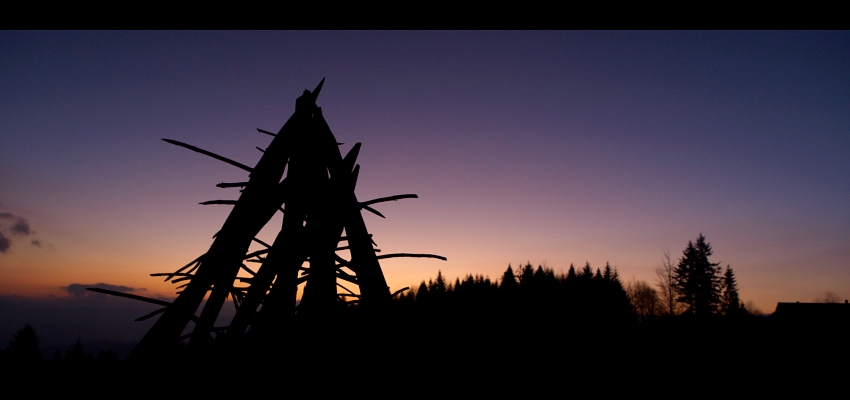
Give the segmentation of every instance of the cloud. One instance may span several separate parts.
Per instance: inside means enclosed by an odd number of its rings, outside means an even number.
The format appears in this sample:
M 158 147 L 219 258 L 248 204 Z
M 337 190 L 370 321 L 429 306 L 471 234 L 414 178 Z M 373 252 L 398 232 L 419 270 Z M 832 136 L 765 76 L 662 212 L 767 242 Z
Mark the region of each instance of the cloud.
M 6 253 L 11 245 L 11 243 L 10 239 L 6 237 L 0 231 L 0 253 Z
M 14 225 L 12 226 L 11 231 L 14 234 L 23 235 L 25 236 L 30 234 L 34 232 L 32 232 L 28 223 L 24 218 L 18 216 L 18 218 Z
M 137 291 L 144 291 L 144 288 L 136 288 L 120 285 L 113 285 L 100 282 L 101 283 L 89 284 L 72 283 L 66 287 L 61 288 L 73 296 L 80 297 L 85 296 L 91 292 L 85 289 L 91 287 L 126 293 Z
M 0 223 L 0 253 L 7 253 L 12 245 L 12 241 L 11 237 L 24 237 L 36 234 L 36 232 L 32 230 L 28 222 L 25 218 L 13 214 L 8 212 L 0 212 L 0 221 L 10 219 L 15 220 L 10 228 L 5 227 Z M 39 239 L 32 239 L 30 243 L 40 249 L 42 244 Z

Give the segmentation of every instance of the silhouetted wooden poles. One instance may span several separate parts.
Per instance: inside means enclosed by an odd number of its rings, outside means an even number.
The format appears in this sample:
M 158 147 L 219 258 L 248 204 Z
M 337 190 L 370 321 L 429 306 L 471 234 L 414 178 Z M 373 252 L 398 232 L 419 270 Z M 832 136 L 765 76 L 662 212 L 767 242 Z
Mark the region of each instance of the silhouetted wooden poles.
M 143 320 L 162 314 L 128 358 L 129 362 L 164 360 L 169 356 L 182 339 L 189 338 L 189 349 L 203 350 L 214 340 L 230 350 L 237 350 L 246 342 L 267 350 L 274 345 L 287 346 L 290 342 L 284 339 L 294 331 L 302 338 L 315 338 L 320 346 L 331 345 L 325 339 L 337 336 L 336 315 L 348 305 L 344 298 L 353 297 L 375 316 L 393 299 L 378 259 L 393 257 L 429 257 L 446 259 L 435 255 L 402 253 L 377 256 L 362 216 L 363 209 L 383 217 L 372 205 L 382 202 L 418 197 L 412 193 L 359 202 L 354 192 L 359 172 L 356 160 L 361 145 L 357 142 L 343 159 L 335 138 L 315 102 L 324 80 L 312 92 L 306 91 L 296 101 L 295 112 L 277 134 L 258 129 L 274 138 L 254 168 L 200 148 L 170 139 L 164 141 L 220 160 L 249 172 L 248 182 L 218 183 L 218 188 L 242 187 L 238 200 L 212 200 L 200 204 L 233 205 L 232 210 L 207 252 L 173 273 L 151 274 L 182 285 L 178 296 L 172 303 L 98 289 L 94 291 L 150 302 L 165 307 L 139 318 Z M 254 237 L 278 209 L 284 211 L 281 229 L 271 246 Z M 238 309 L 229 326 L 213 327 L 228 296 L 232 298 Z M 302 302 L 295 308 L 298 285 L 305 282 Z M 252 240 L 262 244 L 267 248 L 247 254 Z M 350 250 L 351 260 L 340 258 L 336 252 L 343 249 Z M 180 336 L 190 321 L 196 324 L 191 334 Z M 356 294 L 338 281 L 357 285 L 360 293 Z M 246 266 L 243 262 L 261 262 L 256 271 Z M 194 314 L 209 293 L 208 299 L 199 316 Z M 250 277 L 237 277 L 240 269 L 247 271 Z M 248 283 L 248 287 L 235 287 L 235 281 Z M 338 287 L 348 292 L 339 295 Z M 353 274 L 346 273 L 342 268 L 348 268 Z
M 297 100 L 295 113 L 280 130 L 254 168 L 250 170 L 249 180 L 210 248 L 202 257 L 194 275 L 184 290 L 166 310 L 131 353 L 127 360 L 157 357 L 158 353 L 176 345 L 183 330 L 211 288 L 213 289 L 190 338 L 190 347 L 209 342 L 213 324 L 227 296 L 231 294 L 234 281 L 253 238 L 279 208 L 284 200 L 286 185 L 280 182 L 290 154 L 287 141 L 290 136 L 304 130 L 310 119 L 310 113 L 315 106 L 315 99 L 321 87 L 321 83 L 312 94 L 308 91 Z
M 293 139 L 293 154 L 290 158 L 286 181 L 290 182 L 285 200 L 286 208 L 281 229 L 256 274 L 250 279 L 247 293 L 226 333 L 226 340 L 231 347 L 240 342 L 248 326 L 253 324 L 252 334 L 258 342 L 271 341 L 260 336 L 261 332 L 285 332 L 289 330 L 294 309 L 298 283 L 298 273 L 307 256 L 305 237 L 306 200 L 304 196 L 307 186 L 307 171 L 305 167 L 307 161 L 304 157 L 305 136 L 303 132 Z M 259 315 L 255 318 L 258 308 L 262 303 L 264 314 L 272 313 L 279 318 L 263 321 Z M 280 297 L 292 299 L 287 305 L 285 301 L 273 300 Z
M 377 307 L 387 304 L 391 300 L 390 291 L 385 279 L 372 244 L 372 240 L 367 230 L 361 214 L 362 205 L 358 201 L 352 184 L 350 189 L 339 192 L 339 207 L 345 227 L 351 259 L 347 266 L 356 274 L 355 282 L 360 288 L 360 301 L 365 305 Z M 332 133 L 319 108 L 313 115 L 319 135 L 334 138 Z M 331 155 L 337 165 L 342 165 L 342 159 L 337 149 Z M 359 167 L 354 173 L 353 180 L 356 180 Z M 336 173 L 348 175 L 347 171 L 341 171 Z

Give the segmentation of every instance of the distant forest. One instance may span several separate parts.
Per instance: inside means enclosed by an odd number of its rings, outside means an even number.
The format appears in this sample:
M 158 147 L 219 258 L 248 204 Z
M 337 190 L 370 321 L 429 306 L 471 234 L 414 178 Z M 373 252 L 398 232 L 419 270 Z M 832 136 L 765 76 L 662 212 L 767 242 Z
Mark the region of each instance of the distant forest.
M 366 350 L 370 357 L 396 358 L 401 355 L 422 354 L 453 354 L 477 365 L 501 365 L 507 362 L 539 362 L 550 357 L 577 360 L 589 365 L 637 357 L 651 364 L 678 360 L 682 362 L 696 354 L 703 354 L 706 363 L 738 362 L 755 357 L 765 363 L 780 362 L 776 357 L 793 350 L 795 354 L 812 356 L 810 338 L 817 337 L 819 346 L 831 346 L 829 351 L 847 354 L 848 344 L 825 340 L 824 331 L 781 330 L 769 318 L 741 304 L 734 272 L 728 264 L 725 268 L 709 260 L 713 250 L 703 235 L 699 235 L 695 241 L 689 242 L 680 259 L 674 263 L 666 253 L 653 285 L 637 279 L 624 284 L 616 268 L 608 264 L 595 269 L 588 263 L 578 269 L 571 265 L 566 273 L 557 273 L 551 268 L 528 264 L 508 267 L 497 281 L 480 275 L 470 275 L 450 282 L 440 273 L 417 287 L 397 295 L 391 308 L 375 315 L 342 295 L 336 325 L 329 327 L 324 335 L 307 334 L 295 330 L 291 339 L 281 339 L 301 357 L 317 357 L 316 346 L 333 352 L 343 348 L 350 355 Z M 0 364 L 7 366 L 49 366 L 58 370 L 86 368 L 109 369 L 120 362 L 113 352 L 87 353 L 79 342 L 67 352 L 42 356 L 36 331 L 27 324 L 2 353 Z M 721 360 L 709 354 L 722 348 L 726 358 Z M 422 358 L 420 368 L 437 361 Z M 785 353 L 775 352 L 778 344 Z

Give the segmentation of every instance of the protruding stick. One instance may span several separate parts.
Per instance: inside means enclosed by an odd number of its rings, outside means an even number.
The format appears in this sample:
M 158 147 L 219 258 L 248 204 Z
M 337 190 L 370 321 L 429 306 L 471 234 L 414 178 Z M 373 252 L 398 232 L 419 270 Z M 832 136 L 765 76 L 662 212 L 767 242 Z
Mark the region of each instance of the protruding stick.
M 366 206 L 377 203 L 389 201 L 396 201 L 400 199 L 411 198 L 418 198 L 417 194 L 403 194 L 401 195 L 397 195 L 379 198 L 363 202 L 359 202 L 361 206 Z
M 264 249 L 253 252 L 246 255 L 243 259 L 247 260 L 248 259 L 264 254 L 268 253 L 270 251 L 267 247 L 267 249 Z
M 250 275 L 255 276 L 256 274 L 253 270 L 249 269 L 246 265 L 242 264 L 241 267 L 243 269 L 249 273 Z
M 394 253 L 392 254 L 381 255 L 377 256 L 378 259 L 393 258 L 402 257 L 425 258 L 436 258 L 447 262 L 447 258 L 442 256 L 431 254 L 423 254 L 401 253 Z
M 160 300 L 126 293 L 99 288 L 86 288 L 86 290 L 105 294 L 119 297 L 123 297 L 145 302 L 146 302 L 163 306 L 170 306 L 172 303 Z
M 171 274 L 164 280 L 166 281 L 170 280 L 174 275 L 183 271 L 191 266 L 197 264 L 206 253 L 205 253 L 186 265 L 179 269 L 173 274 Z M 189 273 L 193 272 L 197 266 L 196 266 L 189 270 Z
M 361 205 L 363 209 L 364 209 L 373 213 L 381 217 L 382 218 L 386 218 L 383 214 L 371 207 L 366 205 Z
M 184 273 L 172 272 L 170 273 L 152 273 L 149 275 L 153 277 L 164 276 L 168 276 L 172 277 L 176 276 L 185 277 L 192 277 L 195 275 L 191 273 Z
M 314 102 L 316 101 L 324 83 L 325 79 L 326 78 L 322 78 L 322 79 L 315 89 L 311 92 L 312 96 L 312 101 Z
M 186 148 L 191 150 L 211 157 L 227 163 L 242 169 L 249 172 L 249 173 L 253 171 L 253 169 L 241 163 L 208 151 L 199 148 L 185 143 L 170 139 L 163 138 L 162 140 L 175 145 Z
M 237 182 L 227 183 L 223 182 L 216 185 L 216 186 L 220 188 L 240 187 L 244 187 L 249 183 L 247 182 Z
M 350 282 L 350 283 L 359 284 L 356 277 L 346 273 L 340 270 L 337 270 L 337 278 Z
M 134 321 L 139 322 L 146 320 L 163 312 L 168 308 L 164 307 L 156 310 L 150 313 L 135 319 Z
M 266 248 L 270 248 L 271 246 L 263 241 L 257 238 L 254 238 L 253 241 L 254 241 L 266 247 Z
M 352 295 L 355 295 L 359 297 L 359 295 L 357 295 L 352 291 L 346 287 L 340 284 L 340 283 L 336 283 L 338 284 L 336 285 L 340 287 Z
M 266 134 L 271 136 L 275 136 L 277 135 L 273 133 L 259 128 L 257 128 L 257 130 L 258 132 Z
M 235 200 L 212 200 L 210 201 L 201 202 L 198 204 L 205 205 L 234 205 L 238 202 Z
M 342 164 L 345 171 L 351 171 L 354 166 L 362 144 L 358 142 L 352 147 L 346 155 L 343 160 Z M 351 178 L 355 181 L 357 179 Z

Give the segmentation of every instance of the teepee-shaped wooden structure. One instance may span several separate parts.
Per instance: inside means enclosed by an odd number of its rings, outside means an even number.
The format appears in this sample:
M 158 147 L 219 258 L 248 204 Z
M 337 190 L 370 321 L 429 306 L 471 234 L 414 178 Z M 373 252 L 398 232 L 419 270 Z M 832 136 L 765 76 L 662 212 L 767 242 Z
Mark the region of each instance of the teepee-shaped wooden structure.
M 377 255 L 361 214 L 362 209 L 383 216 L 370 206 L 379 202 L 418 197 L 412 193 L 359 202 L 354 192 L 359 170 L 355 163 L 360 147 L 359 142 L 343 157 L 316 101 L 325 79 L 311 92 L 307 90 L 296 101 L 295 112 L 277 133 L 258 130 L 274 137 L 254 168 L 190 145 L 169 139 L 162 140 L 215 158 L 247 171 L 249 175 L 247 182 L 219 183 L 219 187 L 242 187 L 238 200 L 215 200 L 200 204 L 228 204 L 234 207 L 207 252 L 175 272 L 151 274 L 181 285 L 178 297 L 171 303 L 128 294 L 93 288 L 89 290 L 146 301 L 164 306 L 138 320 L 160 316 L 128 358 L 130 362 L 141 360 L 154 361 L 170 355 L 182 340 L 188 339 L 189 348 L 203 349 L 212 345 L 233 346 L 250 337 L 259 344 L 290 334 L 296 322 L 308 331 L 319 331 L 348 298 L 354 298 L 362 307 L 380 312 L 393 298 L 378 260 L 391 257 L 420 257 L 445 258 L 429 254 L 395 254 Z M 265 243 L 254 237 L 278 210 L 284 212 L 282 228 L 272 244 Z M 232 298 L 237 308 L 234 318 L 227 327 L 215 327 L 214 323 L 228 297 Z M 248 253 L 252 240 L 261 243 L 266 249 Z M 301 301 L 296 310 L 297 287 L 305 283 Z M 350 260 L 342 259 L 335 251 L 350 250 Z M 359 294 L 347 289 L 340 281 L 358 286 Z M 191 320 L 195 325 L 191 333 L 182 335 Z M 237 277 L 241 268 L 249 273 L 251 278 Z M 256 271 L 248 267 L 245 262 L 260 263 Z M 207 296 L 207 301 L 198 317 L 196 313 Z M 347 293 L 339 294 L 337 287 L 343 287 Z

